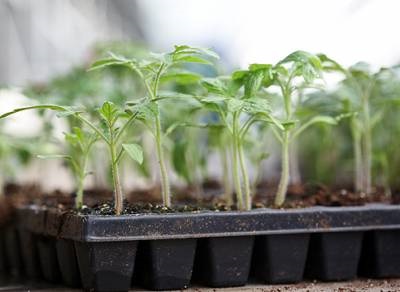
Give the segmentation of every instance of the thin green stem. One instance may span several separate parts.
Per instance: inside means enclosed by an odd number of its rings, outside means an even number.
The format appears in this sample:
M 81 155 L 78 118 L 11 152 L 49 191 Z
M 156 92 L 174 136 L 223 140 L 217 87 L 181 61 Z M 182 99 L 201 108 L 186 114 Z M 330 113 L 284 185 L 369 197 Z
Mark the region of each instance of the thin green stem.
M 233 169 L 233 177 L 235 188 L 238 207 L 238 209 L 242 210 L 244 206 L 243 203 L 243 197 L 241 185 L 238 168 L 238 149 L 237 145 L 238 127 L 238 121 L 237 113 L 233 113 L 233 126 L 232 141 L 233 149 L 232 153 Z
M 111 160 L 111 166 L 112 176 L 114 188 L 115 209 L 116 215 L 120 215 L 122 213 L 123 209 L 123 196 L 119 173 L 117 158 L 116 147 L 114 140 L 114 132 L 110 125 L 109 127 L 110 135 L 110 141 L 109 148 Z
M 245 163 L 242 144 L 241 140 L 238 136 L 236 143 L 237 143 L 237 147 L 239 158 L 240 166 L 243 178 L 244 189 L 245 193 L 244 200 L 244 208 L 247 210 L 251 210 L 251 191 L 247 169 Z
M 362 191 L 363 184 L 362 183 L 363 175 L 362 156 L 361 143 L 361 138 L 355 124 L 356 122 L 354 118 L 353 118 L 351 122 L 351 129 L 353 144 L 354 160 L 355 158 L 354 167 L 354 185 L 355 191 L 359 192 Z
M 170 186 L 169 179 L 166 167 L 163 150 L 163 137 L 159 109 L 155 117 L 155 131 L 154 135 L 156 142 L 156 148 L 161 180 L 163 205 L 169 207 L 171 206 L 171 201 Z M 159 68 L 151 86 L 144 77 L 143 79 L 145 85 L 152 101 L 156 103 L 158 93 L 158 89 L 159 81 L 163 72 L 167 65 L 162 63 Z
M 363 159 L 364 174 L 363 181 L 363 191 L 368 195 L 370 195 L 372 191 L 371 182 L 371 178 L 372 156 L 371 133 L 370 111 L 369 106 L 369 102 L 367 97 L 363 97 L 363 122 L 365 130 L 363 137 L 363 148 L 364 152 Z
M 284 203 L 286 196 L 288 186 L 290 177 L 289 170 L 289 132 L 287 129 L 284 133 L 283 137 L 282 150 L 282 164 L 281 177 L 277 192 L 275 199 L 275 204 L 276 206 L 280 206 Z
M 78 182 L 77 195 L 76 193 L 75 206 L 77 210 L 81 209 L 83 205 L 83 200 L 84 182 L 84 178 L 80 177 L 79 176 Z
M 155 120 L 155 135 L 157 154 L 158 161 L 160 172 L 161 179 L 162 193 L 163 205 L 169 207 L 171 206 L 171 198 L 169 180 L 165 162 L 162 144 L 162 138 L 160 118 L 159 115 L 156 115 Z

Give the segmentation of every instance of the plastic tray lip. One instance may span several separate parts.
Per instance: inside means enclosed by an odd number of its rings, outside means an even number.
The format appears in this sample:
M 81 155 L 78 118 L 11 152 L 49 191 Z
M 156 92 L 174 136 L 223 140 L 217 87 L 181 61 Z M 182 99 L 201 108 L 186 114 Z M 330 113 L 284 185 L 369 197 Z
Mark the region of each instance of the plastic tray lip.
M 343 206 L 339 207 L 323 206 L 316 206 L 301 208 L 280 209 L 270 208 L 258 208 L 247 211 L 219 211 L 207 210 L 173 213 L 147 213 L 127 214 L 118 216 L 112 215 L 77 214 L 72 215 L 81 218 L 85 218 L 99 220 L 117 220 L 135 218 L 158 218 L 166 216 L 181 217 L 208 215 L 217 216 L 243 216 L 252 215 L 260 213 L 264 214 L 265 213 L 275 214 L 290 213 L 335 212 L 363 211 L 378 210 L 400 210 L 400 205 L 393 205 L 381 203 L 370 203 L 360 206 Z
M 246 236 L 284 234 L 327 232 L 363 231 L 378 230 L 387 230 L 400 229 L 400 205 L 369 204 L 362 206 L 336 207 L 324 207 L 320 206 L 298 209 L 272 209 L 262 208 L 249 211 L 224 211 L 220 212 L 206 211 L 187 213 L 147 214 L 140 214 L 116 216 L 63 214 L 62 227 L 49 233 L 54 236 L 77 241 L 92 242 L 126 241 L 217 237 Z M 54 216 L 47 216 L 48 220 L 54 220 Z M 50 208 L 48 212 L 54 212 Z

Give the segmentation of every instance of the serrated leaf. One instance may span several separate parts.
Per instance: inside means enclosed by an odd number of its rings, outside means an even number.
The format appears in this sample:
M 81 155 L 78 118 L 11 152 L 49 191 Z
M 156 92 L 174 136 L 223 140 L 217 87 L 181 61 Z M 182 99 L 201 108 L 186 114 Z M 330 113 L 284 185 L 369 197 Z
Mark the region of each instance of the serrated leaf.
M 244 101 L 243 101 L 239 99 L 233 98 L 229 98 L 231 99 L 226 100 L 227 108 L 229 112 L 236 112 L 242 109 L 244 105 Z
M 141 146 L 137 144 L 132 143 L 130 144 L 122 144 L 123 149 L 124 149 L 129 156 L 134 160 L 140 164 L 144 163 L 143 162 L 143 150 Z
M 338 63 L 324 54 L 319 54 L 317 55 L 321 62 L 322 66 L 323 69 L 329 72 L 340 72 L 346 74 L 346 69 L 345 69 Z
M 99 112 L 103 119 L 109 122 L 109 123 L 113 123 L 118 116 L 119 112 L 118 108 L 117 107 L 114 103 L 107 101 L 105 101 L 102 106 L 99 110 Z
M 188 56 L 182 56 L 175 58 L 175 62 L 180 62 L 195 63 L 211 65 L 213 63 L 205 59 L 198 56 L 190 55 L 186 55 Z
M 304 51 L 295 51 L 286 57 L 277 64 L 278 67 L 287 64 L 291 64 L 290 70 L 294 76 L 299 76 L 303 77 L 306 83 L 311 83 L 315 79 L 322 77 L 321 72 L 323 68 L 320 60 L 317 56 Z
M 250 72 L 249 73 L 245 79 L 244 89 L 245 93 L 245 98 L 249 98 L 256 95 L 258 91 L 259 91 L 264 79 L 264 74 L 263 70 L 258 70 Z
M 131 105 L 131 110 L 134 112 L 138 112 L 141 117 L 145 119 L 145 120 L 154 118 L 158 113 L 158 106 L 156 102 L 146 99 L 136 103 L 134 103 L 130 102 L 129 105 Z
M 292 62 L 298 64 L 310 64 L 314 67 L 320 69 L 322 69 L 322 65 L 320 60 L 317 56 L 307 52 L 299 50 L 294 52 L 290 54 L 278 63 L 279 64 L 283 64 Z
M 210 49 L 206 48 L 193 47 L 185 45 L 176 45 L 174 46 L 174 50 L 171 54 L 175 56 L 184 55 L 182 54 L 186 55 L 190 54 L 191 55 L 205 55 L 215 59 L 219 59 L 219 56 L 215 52 Z
M 158 93 L 158 97 L 157 100 L 167 99 L 171 98 L 188 99 L 194 98 L 194 96 L 189 94 L 182 93 L 173 91 L 161 91 Z
M 111 52 L 109 52 L 110 57 L 102 59 L 96 61 L 89 67 L 88 71 L 91 71 L 101 69 L 110 66 L 126 66 L 132 69 L 133 68 L 137 67 L 137 61 L 133 59 L 128 59 L 122 56 L 117 55 Z
M 238 70 L 234 72 L 233 72 L 231 76 L 232 80 L 241 80 L 247 76 L 248 75 L 248 71 L 246 70 Z
M 244 111 L 250 114 L 255 114 L 259 113 L 268 114 L 270 113 L 270 107 L 269 103 L 266 99 L 260 98 L 251 98 L 253 99 L 248 99 L 244 101 L 243 108 Z
M 209 93 L 212 93 L 224 96 L 228 95 L 228 89 L 226 85 L 223 81 L 218 78 L 204 78 L 201 83 L 202 84 L 204 88 L 206 88 Z
M 196 83 L 201 80 L 201 75 L 194 73 L 186 71 L 180 71 L 176 72 L 172 71 L 174 72 L 168 72 L 163 75 L 161 79 L 161 81 L 165 82 L 168 81 L 172 81 L 178 84 L 182 84 L 183 85 Z

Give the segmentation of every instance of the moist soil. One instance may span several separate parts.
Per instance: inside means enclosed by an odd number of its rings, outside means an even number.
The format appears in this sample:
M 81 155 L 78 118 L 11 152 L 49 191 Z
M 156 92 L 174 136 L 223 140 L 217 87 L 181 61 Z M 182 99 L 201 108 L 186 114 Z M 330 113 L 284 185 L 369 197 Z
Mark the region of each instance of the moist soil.
M 213 211 L 217 212 L 238 210 L 235 205 L 229 205 L 224 201 L 222 188 L 217 181 L 208 180 L 200 187 L 191 186 L 173 189 L 174 197 L 174 207 L 166 207 L 162 205 L 158 195 L 160 191 L 159 187 L 137 190 L 127 193 L 122 214 L 147 214 L 152 213 L 156 214 Z M 12 211 L 10 207 L 25 204 L 35 204 L 57 209 L 61 211 L 97 215 L 115 215 L 112 198 L 112 191 L 105 189 L 90 189 L 85 191 L 84 206 L 79 211 L 74 208 L 74 202 L 75 194 L 64 193 L 60 191 L 44 194 L 38 186 L 32 185 L 24 186 L 8 185 L 5 190 L 6 196 L 0 204 L 0 215 L 0 221 L 9 216 Z M 346 206 L 358 206 L 370 203 L 400 204 L 400 195 L 386 196 L 383 189 L 376 189 L 372 195 L 367 196 L 363 193 L 354 192 L 349 188 L 337 188 L 332 190 L 322 184 L 306 184 L 304 185 L 293 185 L 289 187 L 286 202 L 278 209 L 305 208 L 315 206 L 331 206 L 335 207 Z M 257 193 L 253 199 L 253 208 L 277 208 L 273 203 L 276 188 L 276 184 L 265 182 L 257 186 Z M 202 194 L 195 193 L 200 189 Z

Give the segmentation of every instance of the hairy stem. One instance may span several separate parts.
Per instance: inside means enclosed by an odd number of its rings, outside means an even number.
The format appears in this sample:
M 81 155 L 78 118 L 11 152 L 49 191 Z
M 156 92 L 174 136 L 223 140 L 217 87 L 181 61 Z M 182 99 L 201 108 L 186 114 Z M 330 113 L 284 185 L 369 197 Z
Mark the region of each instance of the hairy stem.
M 284 203 L 286 196 L 289 181 L 290 177 L 289 170 L 289 132 L 290 131 L 286 130 L 283 135 L 282 144 L 282 159 L 281 164 L 282 162 L 281 176 L 280 181 L 275 199 L 275 204 L 276 206 L 280 206 Z
M 157 156 L 159 165 L 161 180 L 162 193 L 163 205 L 167 207 L 171 207 L 171 198 L 169 180 L 166 168 L 163 150 L 162 143 L 161 123 L 159 115 L 156 115 L 155 122 L 155 135 L 157 152 Z
M 81 176 L 78 180 L 78 187 L 76 196 L 75 201 L 75 206 L 78 210 L 82 208 L 83 204 L 83 194 L 84 184 L 84 180 Z
M 372 191 L 371 184 L 372 151 L 371 138 L 371 129 L 370 116 L 369 103 L 366 97 L 363 100 L 363 122 L 365 130 L 363 137 L 363 165 L 364 169 L 363 182 L 363 191 L 368 195 L 370 195 Z
M 251 191 L 248 174 L 245 162 L 242 145 L 240 140 L 238 137 L 237 142 L 237 146 L 241 171 L 242 172 L 244 188 L 245 193 L 244 196 L 244 208 L 247 210 L 251 210 Z
M 123 209 L 123 195 L 121 186 L 119 173 L 117 159 L 116 146 L 114 142 L 114 134 L 110 126 L 110 141 L 109 148 L 111 159 L 111 163 L 112 177 L 114 189 L 115 209 L 116 215 L 120 215 L 122 213 Z
M 233 118 L 233 134 L 232 132 L 233 137 L 232 141 L 233 149 L 232 153 L 233 171 L 233 177 L 235 188 L 238 207 L 238 209 L 242 210 L 243 208 L 243 196 L 242 192 L 241 185 L 238 168 L 238 149 L 237 145 L 238 127 L 237 115 L 238 114 L 234 113 Z
M 358 192 L 362 191 L 363 168 L 362 163 L 362 154 L 360 141 L 360 137 L 354 124 L 355 120 L 353 118 L 352 123 L 352 138 L 354 157 L 355 160 L 354 165 L 354 187 L 356 192 Z

